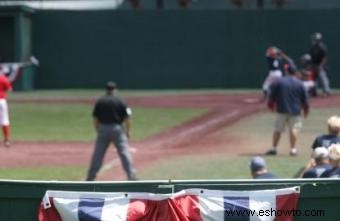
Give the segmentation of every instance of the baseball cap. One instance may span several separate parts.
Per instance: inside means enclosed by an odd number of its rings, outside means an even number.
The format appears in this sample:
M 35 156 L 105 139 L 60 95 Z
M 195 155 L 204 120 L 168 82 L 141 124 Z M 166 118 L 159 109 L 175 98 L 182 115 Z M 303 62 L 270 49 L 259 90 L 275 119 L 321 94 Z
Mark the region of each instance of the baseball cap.
M 329 158 L 332 160 L 340 160 L 340 144 L 332 144 L 329 148 Z
M 112 90 L 117 88 L 117 87 L 116 83 L 112 81 L 108 81 L 106 84 L 106 89 L 108 90 Z
M 266 168 L 266 163 L 264 159 L 262 157 L 258 156 L 254 156 L 251 160 L 250 164 L 250 168 L 252 171 L 256 171 L 263 168 Z
M 312 156 L 315 159 L 320 159 L 327 158 L 329 154 L 329 152 L 327 148 L 320 146 L 322 147 L 318 147 L 314 149 Z

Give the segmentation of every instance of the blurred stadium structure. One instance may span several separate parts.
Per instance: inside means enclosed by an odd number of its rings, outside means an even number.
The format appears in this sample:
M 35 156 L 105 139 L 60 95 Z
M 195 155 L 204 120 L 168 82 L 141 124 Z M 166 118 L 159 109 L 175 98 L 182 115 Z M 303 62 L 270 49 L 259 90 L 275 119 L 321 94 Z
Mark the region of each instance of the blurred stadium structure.
M 269 46 L 274 45 L 286 51 L 295 61 L 309 50 L 310 34 L 316 32 L 323 33 L 325 41 L 329 47 L 329 76 L 332 88 L 340 87 L 340 79 L 335 77 L 340 65 L 336 60 L 340 51 L 338 40 L 340 33 L 340 0 L 284 0 L 284 5 L 277 8 L 277 0 L 263 0 L 263 8 L 256 5 L 262 0 L 242 0 L 243 7 L 235 6 L 235 0 L 138 0 L 142 10 L 135 11 L 131 5 L 131 0 L 101 0 L 71 1 L 41 0 L 39 1 L 0 1 L 0 49 L 2 62 L 20 62 L 26 60 L 33 54 L 42 62 L 37 70 L 31 70 L 31 74 L 25 74 L 17 86 L 23 89 L 98 88 L 109 79 L 113 78 L 125 89 L 234 88 L 259 88 L 266 74 L 264 51 Z M 181 1 L 189 1 L 185 11 L 181 5 Z M 157 10 L 161 1 L 165 10 Z
M 256 9 L 260 8 L 267 9 L 281 8 L 294 9 L 323 9 L 340 8 L 340 0 L 286 0 L 68 0 L 28 0 L 24 1 L 10 0 L 0 0 L 0 6 L 13 6 L 22 5 L 36 9 L 57 10 L 78 10 L 123 9 L 132 9 L 134 4 L 140 5 L 142 9 L 153 9 L 157 8 L 172 9 L 176 9 L 183 8 L 183 5 L 191 9 L 205 10 L 228 9 L 242 8 L 245 9 Z

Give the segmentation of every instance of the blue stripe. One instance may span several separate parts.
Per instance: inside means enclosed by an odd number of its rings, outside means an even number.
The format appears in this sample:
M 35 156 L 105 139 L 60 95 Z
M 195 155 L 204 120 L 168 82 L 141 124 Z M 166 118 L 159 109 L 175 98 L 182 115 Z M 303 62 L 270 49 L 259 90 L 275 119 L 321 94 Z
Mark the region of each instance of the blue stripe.
M 249 198 L 247 197 L 224 197 L 224 207 L 225 211 L 224 220 L 227 221 L 249 221 Z
M 79 221 L 100 221 L 101 219 L 102 209 L 104 205 L 104 199 L 95 199 L 81 198 L 78 207 L 78 217 Z

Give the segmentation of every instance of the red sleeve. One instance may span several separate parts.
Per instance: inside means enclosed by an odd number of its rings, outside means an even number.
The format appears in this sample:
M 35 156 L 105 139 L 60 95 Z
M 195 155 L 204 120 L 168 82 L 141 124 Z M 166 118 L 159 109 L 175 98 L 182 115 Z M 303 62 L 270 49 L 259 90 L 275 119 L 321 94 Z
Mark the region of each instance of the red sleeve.
M 6 77 L 6 81 L 4 81 L 5 83 L 5 90 L 7 91 L 12 90 L 12 85 L 8 79 Z

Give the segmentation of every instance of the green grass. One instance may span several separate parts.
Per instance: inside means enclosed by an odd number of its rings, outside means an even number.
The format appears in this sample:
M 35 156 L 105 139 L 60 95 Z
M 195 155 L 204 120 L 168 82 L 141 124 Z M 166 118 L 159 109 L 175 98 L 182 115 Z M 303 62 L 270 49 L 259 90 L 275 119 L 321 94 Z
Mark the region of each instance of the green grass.
M 13 140 L 40 141 L 93 141 L 95 134 L 93 127 L 93 123 L 91 115 L 92 109 L 92 105 L 78 104 L 33 104 L 29 103 L 22 104 L 14 103 L 10 105 L 11 114 L 12 136 Z M 205 109 L 180 109 L 152 108 L 133 108 L 133 114 L 132 121 L 133 123 L 132 140 L 139 140 L 157 133 L 166 129 L 177 125 L 205 112 Z
M 145 168 L 139 168 L 139 176 L 143 179 L 234 179 L 250 178 L 248 165 L 251 155 L 264 152 L 271 146 L 272 127 L 275 115 L 271 113 L 261 113 L 246 118 L 221 132 L 227 136 L 240 137 L 238 148 L 246 148 L 245 153 L 239 156 L 225 155 L 213 152 L 206 155 L 196 155 L 176 157 L 169 157 L 163 161 Z M 92 105 L 88 104 L 47 104 L 10 103 L 12 130 L 13 140 L 78 141 L 93 141 L 95 134 L 93 129 L 91 115 Z M 300 155 L 293 158 L 288 156 L 288 140 L 287 133 L 283 134 L 279 149 L 280 155 L 276 157 L 266 157 L 269 168 L 282 178 L 292 178 L 297 170 L 306 163 L 310 155 L 312 142 L 317 135 L 326 132 L 326 121 L 328 117 L 334 114 L 340 115 L 338 108 L 324 108 L 322 109 L 312 109 L 310 116 L 304 122 L 304 127 L 298 141 Z M 137 108 L 133 108 L 133 140 L 139 140 L 181 123 L 206 111 L 202 109 Z M 0 178 L 9 179 L 43 179 L 76 180 L 82 179 L 86 168 L 78 167 L 50 167 L 46 168 L 26 168 L 0 169 Z M 13 93 L 9 99 L 36 98 L 80 98 L 98 97 L 103 92 L 99 90 L 67 90 L 63 91 L 45 91 L 22 93 Z M 125 91 L 122 96 L 137 96 L 142 94 L 135 91 Z M 163 91 L 158 94 L 195 93 L 194 91 L 177 92 L 173 91 Z M 230 93 L 227 91 L 196 91 L 196 93 Z M 156 91 L 144 91 L 145 95 L 153 95 L 159 93 Z M 226 148 L 235 148 L 235 144 L 231 147 L 226 144 Z
M 158 179 L 202 179 L 251 179 L 251 175 L 249 169 L 249 162 L 250 156 L 232 156 L 217 154 L 201 155 L 197 155 L 178 157 L 167 159 L 159 163 L 153 165 L 142 171 L 141 172 L 140 177 L 147 180 Z M 281 178 L 292 178 L 301 166 L 301 162 L 298 160 L 292 160 L 292 158 L 288 156 L 282 156 L 278 157 L 267 157 L 267 163 L 271 170 Z M 306 159 L 302 162 L 306 162 L 307 158 L 302 156 L 302 159 Z
M 53 166 L 55 167 L 49 166 L 51 167 L 38 167 L 16 168 L 0 168 L 0 179 L 4 179 L 25 180 L 61 180 L 65 181 L 70 180 L 70 181 L 79 180 L 83 180 L 86 173 L 86 168 L 79 166 L 59 166 L 61 167 Z
M 249 161 L 252 155 L 264 153 L 270 146 L 271 142 L 272 126 L 274 121 L 275 115 L 271 113 L 261 113 L 246 118 L 230 127 L 226 128 L 223 133 L 227 136 L 239 137 L 239 143 L 231 145 L 226 144 L 226 148 L 235 148 L 236 144 L 238 148 L 246 148 L 245 154 L 231 156 L 218 153 L 213 153 L 206 155 L 196 155 L 168 158 L 141 171 L 141 177 L 145 179 L 247 179 L 251 178 L 249 171 Z M 311 145 L 315 137 L 327 131 L 326 120 L 332 115 L 340 113 L 337 108 L 324 108 L 320 109 L 313 109 L 309 117 L 304 120 L 304 125 L 298 141 L 299 154 L 296 158 L 288 156 L 289 146 L 287 133 L 283 133 L 279 147 L 279 155 L 275 157 L 265 157 L 270 170 L 275 173 L 281 178 L 292 178 L 296 175 L 297 171 L 307 163 L 311 153 Z

